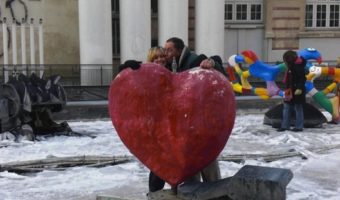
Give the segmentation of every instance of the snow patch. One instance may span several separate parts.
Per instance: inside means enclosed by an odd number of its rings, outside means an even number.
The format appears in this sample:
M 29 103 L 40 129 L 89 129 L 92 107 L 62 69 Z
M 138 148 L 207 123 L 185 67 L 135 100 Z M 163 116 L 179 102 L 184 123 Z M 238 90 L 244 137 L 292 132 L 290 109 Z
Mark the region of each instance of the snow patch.
M 262 159 L 256 160 L 245 157 L 243 162 L 237 163 L 226 161 L 219 161 L 222 178 L 233 176 L 243 165 L 250 164 L 271 167 L 289 168 L 294 173 L 294 177 L 288 185 L 287 192 L 287 200 L 304 199 L 340 199 L 340 176 L 338 167 L 340 163 L 340 149 L 333 149 L 321 152 L 313 152 L 309 148 L 326 147 L 333 145 L 340 144 L 340 125 L 326 124 L 321 128 L 305 128 L 303 132 L 296 133 L 291 131 L 279 132 L 269 126 L 263 124 L 263 114 L 252 114 L 246 113 L 237 115 L 232 133 L 227 144 L 220 155 L 246 154 L 267 154 L 275 152 L 284 152 L 294 150 L 305 154 L 308 159 L 303 159 L 298 156 L 265 163 Z M 80 167 L 70 168 L 64 171 L 46 171 L 25 176 L 6 172 L 0 172 L 0 200 L 43 200 L 47 199 L 54 200 L 64 199 L 85 200 L 91 200 L 96 199 L 96 195 L 105 191 L 113 191 L 115 195 L 122 194 L 127 199 L 145 199 L 145 194 L 147 190 L 149 170 L 138 161 L 100 168 Z M 109 120 L 100 120 L 85 122 L 69 122 L 73 131 L 94 134 L 97 138 L 83 137 L 71 137 L 61 136 L 49 138 L 37 142 L 17 143 L 9 140 L 5 140 L 7 147 L 0 148 L 0 164 L 16 161 L 24 161 L 45 158 L 50 155 L 61 157 L 82 155 L 117 156 L 131 155 L 130 151 L 123 144 Z M 130 193 L 133 189 L 134 194 Z

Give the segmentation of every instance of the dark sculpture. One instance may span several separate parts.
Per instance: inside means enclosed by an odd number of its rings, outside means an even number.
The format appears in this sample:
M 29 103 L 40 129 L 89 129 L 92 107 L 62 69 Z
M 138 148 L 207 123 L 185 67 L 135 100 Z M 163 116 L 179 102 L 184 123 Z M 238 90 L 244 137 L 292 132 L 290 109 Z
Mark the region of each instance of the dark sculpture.
M 29 77 L 22 74 L 16 77 L 11 77 L 7 83 L 0 85 L 0 134 L 7 131 L 14 134 L 17 140 L 19 135 L 24 135 L 23 125 L 29 125 L 32 129 L 34 135 L 41 135 L 55 133 L 57 132 L 72 133 L 72 131 L 66 122 L 59 124 L 52 120 L 52 113 L 61 111 L 66 104 L 67 100 L 66 94 L 64 88 L 59 84 L 60 76 L 56 75 L 50 77 L 46 80 L 40 78 L 34 73 Z
M 304 127 L 309 128 L 321 127 L 323 123 L 327 123 L 327 121 L 326 117 L 322 114 L 320 110 L 314 106 L 308 103 L 303 104 L 304 118 Z M 264 121 L 263 123 L 267 125 L 271 125 L 272 127 L 277 128 L 281 127 L 282 115 L 283 105 L 282 103 L 275 106 L 274 106 L 266 112 L 264 117 Z M 295 121 L 295 114 L 293 111 L 291 114 L 291 125 L 294 125 Z

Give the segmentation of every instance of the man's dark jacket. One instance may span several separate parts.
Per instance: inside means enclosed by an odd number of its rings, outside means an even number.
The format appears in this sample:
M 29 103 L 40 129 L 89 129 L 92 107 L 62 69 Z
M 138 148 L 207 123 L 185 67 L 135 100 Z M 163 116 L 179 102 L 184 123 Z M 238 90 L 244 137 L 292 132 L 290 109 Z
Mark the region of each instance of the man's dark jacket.
M 207 59 L 207 57 L 203 54 L 197 55 L 196 53 L 192 52 L 186 47 L 185 46 L 179 59 L 180 60 L 177 60 L 178 65 L 177 70 L 177 72 L 181 72 L 195 67 L 198 67 L 203 60 Z M 226 73 L 222 65 L 222 61 L 220 57 L 218 56 L 212 56 L 211 59 L 213 59 L 215 64 L 214 67 L 214 68 L 226 76 Z M 172 70 L 171 67 L 172 66 L 165 66 L 170 70 Z

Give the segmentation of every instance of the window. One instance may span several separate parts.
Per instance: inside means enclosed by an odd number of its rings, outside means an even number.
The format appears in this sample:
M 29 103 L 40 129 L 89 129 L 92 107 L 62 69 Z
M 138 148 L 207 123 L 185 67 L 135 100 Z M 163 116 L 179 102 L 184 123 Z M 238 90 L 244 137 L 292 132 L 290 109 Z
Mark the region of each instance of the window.
M 225 18 L 226 22 L 236 23 L 237 22 L 255 23 L 262 22 L 262 14 L 263 6 L 262 0 L 225 0 Z
M 253 5 L 255 4 L 251 5 L 251 20 L 261 20 L 261 13 L 262 9 L 261 5 L 257 4 Z
M 111 4 L 112 8 L 112 41 L 113 51 L 113 55 L 117 55 L 116 56 L 120 54 L 120 28 L 119 11 L 119 0 L 112 0 Z
M 152 14 L 157 14 L 158 12 L 158 1 L 156 0 L 151 0 L 151 10 Z
M 330 5 L 330 27 L 339 27 L 339 5 Z
M 319 27 L 325 27 L 326 25 L 326 6 L 324 5 L 317 5 L 317 19 L 316 24 L 317 22 L 316 26 Z
M 225 20 L 230 20 L 234 19 L 232 18 L 233 14 L 233 5 L 231 4 L 225 4 Z
M 240 4 L 236 5 L 236 20 L 247 20 L 247 5 L 245 4 Z
M 307 5 L 306 8 L 306 14 L 305 21 L 306 27 L 312 27 L 313 21 L 313 5 Z
M 307 0 L 306 8 L 305 25 L 308 28 L 339 28 L 340 26 L 339 22 L 340 20 L 340 0 Z

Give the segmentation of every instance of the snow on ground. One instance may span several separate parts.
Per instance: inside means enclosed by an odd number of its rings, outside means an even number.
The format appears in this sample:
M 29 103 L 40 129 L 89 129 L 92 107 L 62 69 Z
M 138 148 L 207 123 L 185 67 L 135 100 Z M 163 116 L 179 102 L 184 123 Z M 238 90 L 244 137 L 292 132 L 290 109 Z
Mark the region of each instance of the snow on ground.
M 292 169 L 294 176 L 287 189 L 287 200 L 316 200 L 327 199 L 336 200 L 340 199 L 340 149 L 333 149 L 322 152 L 313 152 L 311 148 L 323 147 L 340 144 L 340 125 L 325 124 L 322 128 L 306 129 L 302 132 L 277 132 L 272 128 L 262 124 L 263 114 L 238 114 L 232 134 L 226 146 L 221 155 L 258 153 L 262 154 L 295 150 L 304 154 L 308 159 L 297 157 L 288 158 L 271 162 L 267 162 L 245 158 L 244 162 L 238 163 L 219 161 L 222 177 L 232 176 L 245 164 Z M 61 199 L 88 200 L 94 200 L 98 194 L 110 194 L 131 199 L 145 199 L 148 182 L 148 169 L 137 161 L 124 164 L 99 168 L 80 167 L 70 168 L 64 171 L 46 171 L 25 176 L 7 172 L 0 172 L 0 200 L 40 200 L 46 199 L 57 200 Z M 0 163 L 41 159 L 51 156 L 56 156 L 60 157 L 85 155 L 114 156 L 131 155 L 125 146 L 121 142 L 109 120 L 87 122 L 73 122 L 69 123 L 73 130 L 78 132 L 94 134 L 97 138 L 83 137 L 72 137 L 62 136 L 47 138 L 41 141 L 35 142 L 24 141 L 17 143 L 7 140 L 0 141 L 0 146 L 8 143 L 9 147 L 0 148 Z

